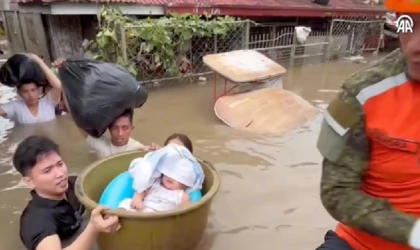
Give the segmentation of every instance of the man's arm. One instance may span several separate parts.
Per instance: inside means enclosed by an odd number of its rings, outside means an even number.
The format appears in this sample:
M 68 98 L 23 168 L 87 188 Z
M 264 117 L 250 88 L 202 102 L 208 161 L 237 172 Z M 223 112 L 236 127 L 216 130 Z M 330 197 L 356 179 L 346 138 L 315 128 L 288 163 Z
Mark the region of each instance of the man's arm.
M 54 220 L 50 214 L 24 214 L 21 219 L 20 232 L 21 239 L 28 250 L 62 250 L 61 240 L 58 235 Z M 120 229 L 120 225 L 116 216 L 104 216 L 103 213 L 108 209 L 104 207 L 97 207 L 92 210 L 89 223 L 84 230 L 75 240 L 72 244 L 63 250 L 89 250 L 93 247 L 99 232 L 106 233 L 114 233 Z M 40 215 L 43 218 L 39 218 Z
M 7 115 L 7 114 L 4 109 L 0 106 L 0 116 L 2 117 L 6 117 Z
M 190 197 L 188 193 L 184 191 L 184 193 L 183 193 L 180 205 L 180 208 L 184 208 L 192 204 L 191 203 Z
M 358 229 L 386 240 L 410 245 L 415 248 L 420 248 L 420 222 L 414 217 L 395 210 L 386 199 L 375 198 L 361 191 L 364 175 L 368 167 L 370 156 L 370 144 L 365 132 L 365 117 L 361 106 L 351 91 L 344 90 L 334 101 L 330 103 L 325 115 L 317 145 L 320 152 L 324 158 L 322 165 L 321 198 L 323 205 L 332 217 L 346 225 Z
M 8 103 L 0 104 L 0 116 L 5 117 L 11 118 L 15 116 L 15 107 L 16 101 L 9 101 Z
M 39 56 L 30 53 L 30 57 L 37 62 L 46 77 L 47 80 L 51 86 L 51 89 L 48 94 L 49 94 L 51 98 L 55 105 L 58 104 L 61 98 L 62 86 L 60 81 L 56 75 L 45 63 Z

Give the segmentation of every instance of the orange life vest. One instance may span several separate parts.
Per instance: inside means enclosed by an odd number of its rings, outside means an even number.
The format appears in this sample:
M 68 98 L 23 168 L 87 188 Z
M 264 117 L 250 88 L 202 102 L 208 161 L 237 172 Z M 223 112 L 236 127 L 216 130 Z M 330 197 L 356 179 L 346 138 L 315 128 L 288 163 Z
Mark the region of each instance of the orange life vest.
M 365 175 L 362 191 L 374 197 L 387 199 L 394 208 L 405 213 L 420 217 L 420 131 L 420 83 L 413 83 L 407 80 L 404 74 L 388 78 L 366 88 L 357 96 L 359 101 L 363 106 L 366 117 L 366 133 L 371 143 L 371 155 L 369 167 Z M 356 250 L 413 250 L 410 247 L 383 240 L 364 232 L 339 224 L 336 230 L 337 234 Z

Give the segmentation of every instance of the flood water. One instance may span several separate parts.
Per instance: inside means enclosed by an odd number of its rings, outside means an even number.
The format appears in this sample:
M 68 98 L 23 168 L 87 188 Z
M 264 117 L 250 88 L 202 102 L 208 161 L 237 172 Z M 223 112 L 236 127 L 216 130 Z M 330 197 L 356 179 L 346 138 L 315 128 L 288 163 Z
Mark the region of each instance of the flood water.
M 196 155 L 213 163 L 223 176 L 221 188 L 213 203 L 207 233 L 199 250 L 209 250 L 238 249 L 246 250 L 265 249 L 290 249 L 295 250 L 314 249 L 321 243 L 326 230 L 333 228 L 335 224 L 322 207 L 319 196 L 320 164 L 321 158 L 315 146 L 319 130 L 321 118 L 319 117 L 285 136 L 279 138 L 258 136 L 234 130 L 219 121 L 213 112 L 212 86 L 210 82 L 204 85 L 191 85 L 171 86 L 151 91 L 148 102 L 135 113 L 135 130 L 133 137 L 145 144 L 155 142 L 161 144 L 167 136 L 175 132 L 187 133 L 193 141 Z M 11 157 L 17 144 L 24 138 L 34 134 L 51 136 L 60 146 L 63 156 L 72 173 L 78 173 L 86 166 L 96 159 L 86 144 L 68 116 L 62 116 L 53 122 L 36 126 L 15 127 L 9 120 L 0 118 L 0 220 L 3 225 L 0 230 L 0 241 L 3 245 L 2 249 L 23 249 L 18 233 L 20 213 L 29 198 L 28 189 L 20 182 L 20 177 L 12 168 Z M 348 62 L 334 62 L 334 63 L 311 65 L 289 71 L 285 78 L 285 88 L 300 95 L 322 110 L 336 94 L 343 79 L 367 65 Z M 11 90 L 0 87 L 0 102 L 5 102 L 14 96 Z

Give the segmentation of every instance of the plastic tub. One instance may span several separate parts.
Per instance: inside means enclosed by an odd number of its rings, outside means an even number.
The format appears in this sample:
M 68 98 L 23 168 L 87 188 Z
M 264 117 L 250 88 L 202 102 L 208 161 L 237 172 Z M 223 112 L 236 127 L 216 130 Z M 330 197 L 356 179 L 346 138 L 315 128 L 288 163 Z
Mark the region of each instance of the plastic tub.
M 108 213 L 119 215 L 122 227 L 120 231 L 114 234 L 101 234 L 98 239 L 98 245 L 101 250 L 181 250 L 190 250 L 195 249 L 200 242 L 204 234 L 207 224 L 211 204 L 220 186 L 220 175 L 211 163 L 198 159 L 202 166 L 206 177 L 203 187 L 203 198 L 198 202 L 185 209 L 159 213 L 144 214 L 140 213 L 133 213 L 121 210 L 113 210 Z M 91 210 L 98 205 L 98 201 L 103 191 L 110 181 L 122 172 L 126 171 L 131 161 L 136 158 L 145 155 L 141 152 L 130 152 L 113 156 L 96 162 L 87 167 L 80 175 L 76 183 L 76 194 L 80 201 L 85 205 L 88 210 Z

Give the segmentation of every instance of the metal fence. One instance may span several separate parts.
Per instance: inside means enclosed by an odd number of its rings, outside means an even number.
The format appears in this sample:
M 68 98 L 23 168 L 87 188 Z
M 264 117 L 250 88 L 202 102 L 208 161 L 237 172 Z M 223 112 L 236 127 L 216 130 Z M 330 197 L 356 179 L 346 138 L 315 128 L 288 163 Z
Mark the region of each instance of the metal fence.
M 329 59 L 335 59 L 347 55 L 357 55 L 361 54 L 365 51 L 377 51 L 381 46 L 383 41 L 384 24 L 383 20 L 370 21 L 356 20 L 352 20 L 334 19 L 331 24 L 329 31 Z
M 285 67 L 291 67 L 302 64 L 318 62 L 326 60 L 327 52 L 329 41 L 328 31 L 320 30 L 311 32 L 306 42 L 301 44 L 297 41 L 295 27 L 281 27 L 276 33 L 266 34 L 251 34 L 250 39 L 250 45 L 249 49 L 252 49 L 258 51 Z
M 190 77 L 204 75 L 211 72 L 204 64 L 202 59 L 204 55 L 225 52 L 246 48 L 247 38 L 248 22 L 235 22 L 232 26 L 227 35 L 223 37 L 218 36 L 206 37 L 193 37 L 188 43 L 181 46 L 174 52 L 177 70 L 167 69 L 162 62 L 161 58 L 156 56 L 158 53 L 152 49 L 148 48 L 148 45 L 141 41 L 141 46 L 131 46 L 127 40 L 132 29 L 141 29 L 145 27 L 135 26 L 126 27 L 121 31 L 122 43 L 121 47 L 123 56 L 125 60 L 136 65 L 137 77 L 141 82 L 146 83 L 167 80 L 172 80 L 184 77 Z M 151 26 L 146 27 L 150 29 Z
M 156 82 L 203 75 L 211 73 L 210 69 L 205 66 L 202 61 L 203 55 L 226 52 L 241 49 L 250 49 L 259 51 L 285 67 L 291 67 L 299 65 L 337 59 L 352 55 L 359 55 L 366 51 L 377 51 L 381 45 L 384 20 L 350 20 L 334 19 L 323 29 L 312 31 L 305 43 L 300 44 L 296 38 L 295 26 L 274 25 L 269 27 L 252 23 L 248 21 L 240 22 L 232 28 L 226 37 L 193 37 L 187 46 L 175 52 L 178 70 L 175 74 L 166 69 L 156 59 L 155 53 L 139 46 L 130 46 L 126 40 L 128 28 L 122 29 L 122 53 L 126 61 L 135 62 L 139 80 L 144 83 Z M 129 27 L 129 29 L 140 29 L 144 27 Z

